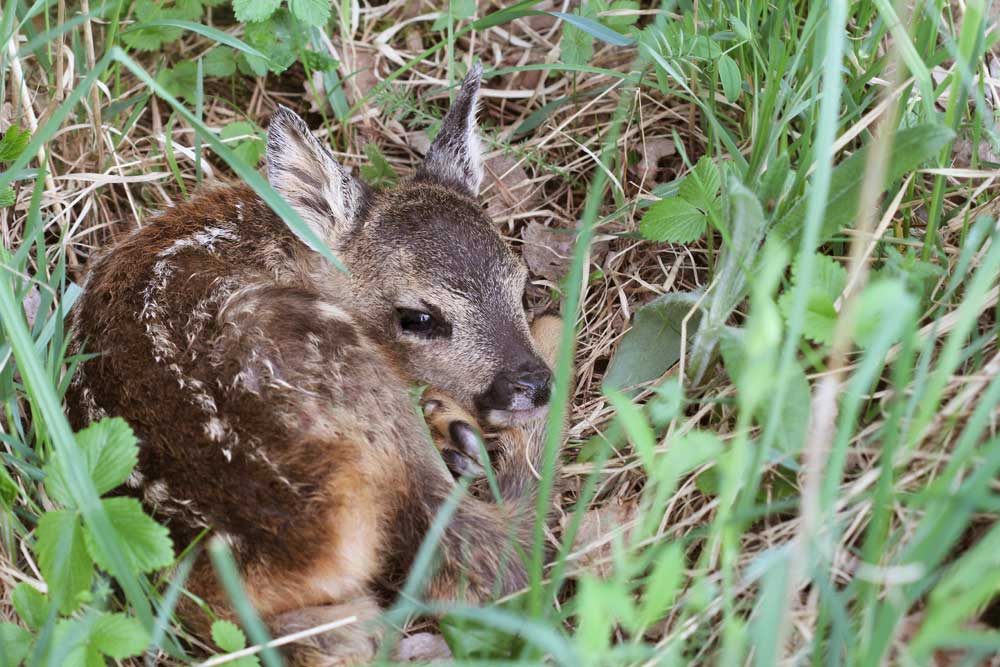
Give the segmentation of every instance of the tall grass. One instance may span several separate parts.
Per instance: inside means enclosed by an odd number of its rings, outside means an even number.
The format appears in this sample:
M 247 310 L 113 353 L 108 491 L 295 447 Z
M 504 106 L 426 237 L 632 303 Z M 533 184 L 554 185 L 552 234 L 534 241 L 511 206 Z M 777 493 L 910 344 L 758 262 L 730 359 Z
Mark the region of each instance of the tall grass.
M 405 32 L 391 29 L 409 17 L 404 3 L 337 7 L 325 30 L 339 69 L 323 72 L 324 87 L 308 86 L 345 162 L 361 164 L 361 135 L 378 141 L 391 174 L 412 170 L 416 156 L 396 138 L 424 127 L 440 110 L 405 86 L 432 93 L 455 79 L 473 54 L 486 62 L 486 133 L 496 151 L 486 192 L 504 230 L 524 248 L 566 253 L 556 274 L 533 260 L 532 307 L 559 306 L 567 320 L 557 370 L 538 509 L 555 502 L 562 520 L 552 533 L 537 525 L 527 591 L 486 608 L 426 603 L 419 596 L 439 530 L 431 529 L 401 599 L 385 614 L 385 663 L 402 637 L 424 629 L 444 636 L 457 664 L 664 665 L 865 665 L 1000 664 L 996 601 L 1000 588 L 998 276 L 996 87 L 990 73 L 996 12 L 981 0 L 917 3 L 708 1 L 474 8 L 453 0 L 440 24 L 415 20 Z M 253 133 L 277 99 L 307 109 L 299 87 L 317 57 L 305 55 L 282 77 L 206 73 L 212 48 L 265 57 L 224 5 L 195 21 L 167 16 L 149 26 L 187 31 L 155 52 L 134 51 L 127 38 L 138 8 L 128 1 L 100 6 L 7 0 L 2 13 L 3 123 L 30 131 L 26 145 L 9 132 L 1 145 L 0 208 L 0 399 L 4 408 L 0 436 L 0 579 L 4 586 L 0 665 L 96 664 L 111 659 L 186 664 L 218 653 L 212 664 L 277 664 L 280 659 L 246 599 L 223 544 L 209 547 L 248 635 L 202 647 L 171 618 L 190 562 L 178 544 L 173 568 L 144 568 L 110 517 L 81 436 L 72 434 L 60 403 L 79 358 L 68 356 L 64 316 L 79 292 L 88 257 L 157 208 L 219 176 L 245 180 L 317 251 L 330 254 L 256 171 Z M 86 556 L 85 588 L 73 587 L 75 531 L 86 532 L 104 558 Z M 189 59 L 195 64 L 192 91 L 165 75 Z M 52 470 L 66 470 L 67 496 L 53 493 Z M 249 121 L 251 133 L 224 140 L 222 128 Z M 43 516 L 78 516 L 53 535 Z M 542 224 L 545 236 L 531 237 L 526 223 Z M 558 556 L 544 563 L 547 541 Z

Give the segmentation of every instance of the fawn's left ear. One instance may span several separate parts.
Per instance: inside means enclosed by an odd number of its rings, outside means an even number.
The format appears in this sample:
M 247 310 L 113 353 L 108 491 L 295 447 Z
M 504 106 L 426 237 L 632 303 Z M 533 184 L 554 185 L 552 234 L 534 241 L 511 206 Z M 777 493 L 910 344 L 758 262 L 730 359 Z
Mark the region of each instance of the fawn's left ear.
M 270 183 L 289 203 L 321 238 L 335 247 L 354 226 L 370 190 L 368 186 L 354 177 L 334 159 L 328 148 L 314 136 L 302 118 L 286 107 L 280 105 L 273 115 L 269 126 L 266 153 L 267 170 Z
M 470 70 L 443 121 L 441 127 L 416 175 L 417 180 L 431 180 L 456 188 L 473 197 L 477 196 L 484 176 L 481 145 L 477 132 L 476 116 L 478 96 L 482 74 L 482 64 L 477 62 Z

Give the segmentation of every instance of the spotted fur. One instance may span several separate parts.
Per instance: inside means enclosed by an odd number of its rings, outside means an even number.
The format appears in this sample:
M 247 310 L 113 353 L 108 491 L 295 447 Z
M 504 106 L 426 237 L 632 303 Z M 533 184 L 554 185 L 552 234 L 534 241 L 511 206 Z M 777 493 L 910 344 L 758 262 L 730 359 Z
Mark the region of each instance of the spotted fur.
M 555 330 L 550 320 L 536 322 L 545 344 L 537 347 L 520 302 L 527 272 L 472 197 L 482 176 L 472 124 L 479 71 L 475 69 L 459 94 L 429 157 L 415 178 L 391 190 L 375 192 L 349 174 L 289 110 L 276 112 L 267 146 L 270 183 L 341 256 L 350 274 L 340 273 L 299 240 L 255 193 L 243 185 L 212 188 L 156 217 L 93 262 L 82 295 L 71 314 L 72 350 L 99 353 L 83 362 L 67 393 L 70 415 L 76 428 L 105 415 L 126 417 L 140 438 L 140 462 L 122 490 L 136 495 L 169 526 L 179 548 L 207 529 L 231 547 L 252 601 L 277 635 L 353 614 L 368 620 L 404 581 L 416 550 L 455 484 L 413 406 L 410 386 L 427 382 L 455 402 L 463 421 L 474 422 L 469 410 L 505 426 L 524 401 L 482 409 L 481 400 L 500 376 L 551 360 Z M 543 431 L 536 421 L 501 431 L 498 476 L 504 501 L 498 504 L 467 497 L 461 502 L 441 541 L 439 565 L 426 592 L 433 598 L 480 600 L 517 590 L 527 582 L 515 542 L 526 548 L 535 506 L 535 472 L 541 466 Z M 294 665 L 356 664 L 371 657 L 378 633 L 365 623 L 314 637 L 288 649 Z M 449 321 L 448 339 L 420 339 L 399 328 L 398 308 L 424 308 Z M 219 616 L 233 617 L 208 562 L 200 558 L 187 586 Z M 196 633 L 206 633 L 210 617 L 185 597 L 179 613 Z M 443 425 L 443 432 L 464 432 L 460 445 L 469 453 L 467 430 Z

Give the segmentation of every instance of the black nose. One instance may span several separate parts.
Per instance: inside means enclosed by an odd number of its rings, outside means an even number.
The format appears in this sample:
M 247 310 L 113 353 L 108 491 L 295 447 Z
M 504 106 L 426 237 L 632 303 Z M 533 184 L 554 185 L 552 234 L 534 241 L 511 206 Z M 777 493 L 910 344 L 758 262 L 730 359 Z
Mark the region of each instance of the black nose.
M 524 365 L 513 371 L 501 371 L 495 377 L 489 389 L 481 396 L 477 402 L 481 408 L 504 410 L 526 410 L 544 406 L 549 401 L 552 375 L 549 368 L 539 360 Z

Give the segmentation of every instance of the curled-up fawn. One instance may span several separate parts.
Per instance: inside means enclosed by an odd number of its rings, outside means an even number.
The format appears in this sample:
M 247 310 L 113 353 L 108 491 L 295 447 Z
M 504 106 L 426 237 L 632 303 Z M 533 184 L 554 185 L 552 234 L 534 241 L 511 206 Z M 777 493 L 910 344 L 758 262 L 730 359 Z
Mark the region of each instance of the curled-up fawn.
M 535 517 L 537 471 L 541 470 L 543 421 L 551 383 L 550 365 L 561 324 L 554 316 L 537 317 L 530 331 L 522 301 L 527 272 L 475 200 L 484 174 L 474 119 L 481 72 L 476 66 L 465 80 L 424 161 L 411 179 L 377 192 L 344 170 L 295 113 L 280 107 L 271 120 L 266 151 L 269 182 L 342 260 L 349 272 L 341 272 L 300 241 L 255 193 L 244 184 L 214 188 L 166 211 L 95 259 L 72 317 L 73 349 L 98 353 L 81 364 L 68 395 L 71 417 L 77 427 L 106 415 L 125 417 L 140 438 L 140 462 L 126 484 L 170 529 L 180 547 L 207 529 L 230 545 L 251 599 L 273 634 L 285 634 L 348 616 L 374 618 L 385 595 L 400 587 L 426 531 L 456 484 L 452 473 L 475 469 L 477 421 L 500 429 L 497 471 L 502 503 L 464 497 L 440 540 L 440 559 L 425 593 L 432 599 L 482 600 L 526 585 L 526 570 L 513 543 L 527 545 Z M 377 640 L 370 626 L 360 622 L 289 645 L 286 656 L 296 665 L 354 665 L 372 658 Z M 233 617 L 207 558 L 198 559 L 186 586 L 219 616 Z M 432 447 L 409 388 L 417 381 L 434 389 L 425 409 L 443 450 Z M 210 615 L 187 599 L 178 610 L 193 631 L 205 635 Z

